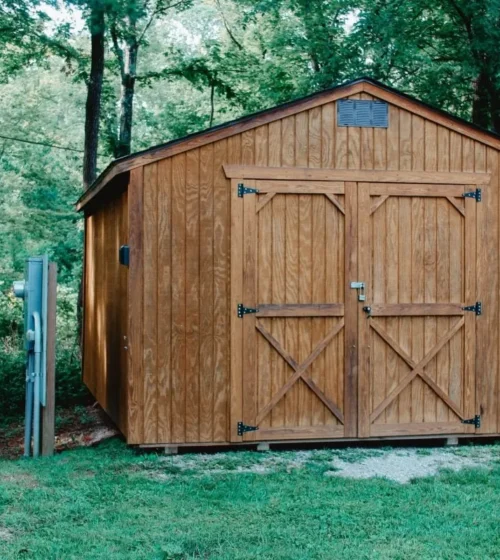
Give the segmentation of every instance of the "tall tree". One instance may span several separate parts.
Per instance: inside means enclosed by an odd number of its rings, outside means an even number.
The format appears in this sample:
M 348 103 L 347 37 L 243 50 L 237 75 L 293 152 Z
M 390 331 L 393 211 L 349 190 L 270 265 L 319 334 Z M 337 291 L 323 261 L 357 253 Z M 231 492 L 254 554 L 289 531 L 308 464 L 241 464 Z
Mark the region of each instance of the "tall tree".
M 83 170 L 83 185 L 85 189 L 89 187 L 95 179 L 97 174 L 97 158 L 99 142 L 99 135 L 101 108 L 102 88 L 104 75 L 105 55 L 105 6 L 98 0 L 91 0 L 88 5 L 88 24 L 91 40 L 91 63 L 87 83 L 87 96 L 85 110 L 85 128 Z
M 392 83 L 436 105 L 462 115 L 480 126 L 500 131 L 499 99 L 500 95 L 500 59 L 495 53 L 500 40 L 500 0 L 414 0 L 410 3 L 397 0 L 365 0 L 362 6 L 354 34 L 358 48 L 363 53 L 368 73 Z
M 121 86 L 120 92 L 117 140 L 115 144 L 115 158 L 127 155 L 131 152 L 134 98 L 137 73 L 139 50 L 141 46 L 147 44 L 147 33 L 155 21 L 166 16 L 169 11 L 185 9 L 191 4 L 191 0 L 157 0 L 153 2 L 149 0 L 122 0 L 114 3 L 109 13 L 111 22 L 110 31 L 114 53 L 117 59 Z

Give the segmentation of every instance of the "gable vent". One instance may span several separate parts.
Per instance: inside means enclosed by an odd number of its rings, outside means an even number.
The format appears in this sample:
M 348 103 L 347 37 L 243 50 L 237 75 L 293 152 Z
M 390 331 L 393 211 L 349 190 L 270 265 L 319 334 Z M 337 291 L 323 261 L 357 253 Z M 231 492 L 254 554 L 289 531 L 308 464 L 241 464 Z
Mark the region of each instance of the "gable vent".
M 337 101 L 337 125 L 343 127 L 349 126 L 362 127 L 373 127 L 388 128 L 388 107 L 387 103 L 379 101 L 363 100 L 357 100 L 345 99 Z

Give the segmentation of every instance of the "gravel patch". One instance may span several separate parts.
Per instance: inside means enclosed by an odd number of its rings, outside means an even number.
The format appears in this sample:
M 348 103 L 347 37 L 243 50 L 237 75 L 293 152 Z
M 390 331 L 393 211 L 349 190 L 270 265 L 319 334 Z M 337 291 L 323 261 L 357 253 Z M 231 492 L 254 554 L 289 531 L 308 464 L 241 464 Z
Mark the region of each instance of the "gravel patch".
M 490 469 L 493 460 L 498 459 L 498 452 L 492 453 L 493 448 L 476 448 L 474 455 L 466 455 L 439 449 L 432 449 L 429 454 L 423 454 L 415 449 L 393 450 L 386 452 L 383 456 L 369 457 L 358 463 L 348 463 L 337 457 L 332 462 L 335 470 L 327 471 L 324 475 L 358 479 L 367 479 L 376 477 L 389 479 L 402 484 L 409 482 L 413 479 L 437 475 L 441 470 L 446 469 L 457 472 L 465 468 L 485 468 Z
M 198 477 L 251 473 L 261 475 L 311 469 L 326 476 L 358 479 L 383 478 L 404 484 L 413 479 L 437 475 L 442 470 L 460 471 L 465 468 L 480 468 L 491 469 L 493 462 L 500 462 L 500 446 L 467 446 L 452 448 L 387 448 L 367 449 L 357 448 L 312 450 L 292 452 L 284 451 L 259 453 L 251 452 L 240 453 L 234 452 L 207 454 L 176 455 L 163 458 L 151 469 L 147 469 L 147 476 L 160 481 L 167 481 L 178 475 Z

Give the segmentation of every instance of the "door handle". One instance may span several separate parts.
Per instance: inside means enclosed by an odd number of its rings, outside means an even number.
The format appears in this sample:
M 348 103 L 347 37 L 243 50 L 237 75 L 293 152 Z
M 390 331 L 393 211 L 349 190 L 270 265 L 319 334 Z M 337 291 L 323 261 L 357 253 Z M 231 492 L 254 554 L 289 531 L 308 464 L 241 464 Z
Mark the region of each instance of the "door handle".
M 359 290 L 358 291 L 358 301 L 362 302 L 366 301 L 365 288 L 365 283 L 363 282 L 351 282 L 350 286 L 352 290 L 353 289 Z

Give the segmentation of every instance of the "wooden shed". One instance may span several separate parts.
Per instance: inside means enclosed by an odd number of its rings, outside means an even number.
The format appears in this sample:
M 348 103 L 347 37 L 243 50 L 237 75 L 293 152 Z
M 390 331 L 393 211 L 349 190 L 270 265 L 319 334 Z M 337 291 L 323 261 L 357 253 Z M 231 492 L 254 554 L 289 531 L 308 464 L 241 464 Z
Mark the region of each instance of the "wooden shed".
M 84 381 L 131 444 L 167 446 L 345 439 L 500 435 L 499 341 L 499 215 L 499 137 L 370 79 L 363 78 L 112 162 L 76 205 L 85 215 Z

